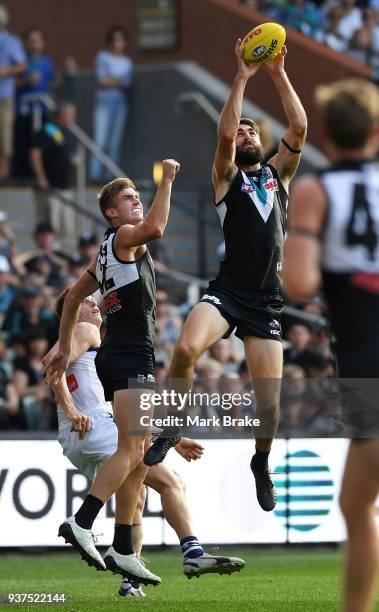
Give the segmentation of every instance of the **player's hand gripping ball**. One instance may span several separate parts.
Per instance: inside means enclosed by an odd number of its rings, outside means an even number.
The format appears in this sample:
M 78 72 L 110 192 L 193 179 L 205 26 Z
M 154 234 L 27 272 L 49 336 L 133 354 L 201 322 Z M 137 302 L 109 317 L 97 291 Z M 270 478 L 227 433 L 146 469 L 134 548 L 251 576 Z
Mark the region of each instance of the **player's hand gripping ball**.
M 241 45 L 244 49 L 244 61 L 248 64 L 260 64 L 269 59 L 273 59 L 281 50 L 285 42 L 286 36 L 286 31 L 280 24 L 274 23 L 265 23 L 252 29 L 242 40 Z

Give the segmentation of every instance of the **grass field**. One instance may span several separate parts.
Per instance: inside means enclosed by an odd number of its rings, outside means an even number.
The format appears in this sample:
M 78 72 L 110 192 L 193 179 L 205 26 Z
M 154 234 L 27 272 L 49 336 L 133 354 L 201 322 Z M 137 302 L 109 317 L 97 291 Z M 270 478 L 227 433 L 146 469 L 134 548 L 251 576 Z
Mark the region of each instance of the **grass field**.
M 141 610 L 152 610 L 156 612 L 239 611 L 252 610 L 258 612 L 331 612 L 339 610 L 341 554 L 334 549 L 311 549 L 244 550 L 222 551 L 226 554 L 240 556 L 246 560 L 246 568 L 239 573 L 228 576 L 211 575 L 189 580 L 181 573 L 181 554 L 172 551 L 144 553 L 150 568 L 162 577 L 161 587 L 145 587 L 146 599 L 119 598 L 116 594 L 121 579 L 111 574 L 101 574 L 84 564 L 76 554 L 69 552 L 41 554 L 2 554 L 0 558 L 0 590 L 2 602 L 7 592 L 37 593 L 48 592 L 65 593 L 68 599 L 65 604 L 6 605 L 0 604 L 0 610 L 10 610 L 17 607 L 26 610 L 56 609 L 85 612 L 122 610 L 134 606 Z

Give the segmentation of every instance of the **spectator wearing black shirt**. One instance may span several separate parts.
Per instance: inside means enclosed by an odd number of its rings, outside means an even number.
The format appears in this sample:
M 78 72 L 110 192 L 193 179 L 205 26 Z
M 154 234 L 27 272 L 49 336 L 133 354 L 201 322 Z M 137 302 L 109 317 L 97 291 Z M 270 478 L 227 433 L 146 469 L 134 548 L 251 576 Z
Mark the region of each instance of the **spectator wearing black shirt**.
M 15 429 L 24 429 L 24 421 L 23 416 L 19 409 L 19 397 L 15 387 L 11 380 L 11 369 L 7 363 L 6 352 L 6 345 L 3 339 L 0 337 L 0 430 Z
M 52 313 L 43 308 L 44 299 L 40 288 L 30 285 L 25 285 L 21 291 L 19 297 L 9 309 L 2 329 L 7 332 L 11 342 L 15 336 L 23 335 L 27 332 L 30 333 L 34 330 L 40 331 L 43 330 L 44 335 L 49 338 L 50 344 L 54 341 L 56 333 L 56 325 Z
M 35 135 L 30 155 L 33 171 L 36 177 L 37 188 L 35 194 L 37 220 L 41 222 L 49 221 L 55 230 L 66 238 L 73 238 L 75 233 L 75 220 L 73 210 L 62 202 L 62 197 L 72 200 L 73 170 L 77 163 L 70 136 L 67 126 L 74 122 L 76 115 L 76 107 L 70 103 L 61 103 L 58 107 L 51 120 L 46 122 L 41 131 Z

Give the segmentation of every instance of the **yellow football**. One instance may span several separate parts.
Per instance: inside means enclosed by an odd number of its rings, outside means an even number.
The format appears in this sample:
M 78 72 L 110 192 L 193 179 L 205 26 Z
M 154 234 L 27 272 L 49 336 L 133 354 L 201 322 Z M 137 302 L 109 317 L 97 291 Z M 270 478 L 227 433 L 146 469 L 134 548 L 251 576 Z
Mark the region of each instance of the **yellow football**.
M 262 63 L 269 59 L 273 59 L 281 49 L 285 42 L 286 36 L 286 31 L 280 24 L 274 23 L 262 23 L 264 24 L 254 27 L 243 39 L 240 46 L 244 48 L 244 59 L 247 64 L 255 64 Z

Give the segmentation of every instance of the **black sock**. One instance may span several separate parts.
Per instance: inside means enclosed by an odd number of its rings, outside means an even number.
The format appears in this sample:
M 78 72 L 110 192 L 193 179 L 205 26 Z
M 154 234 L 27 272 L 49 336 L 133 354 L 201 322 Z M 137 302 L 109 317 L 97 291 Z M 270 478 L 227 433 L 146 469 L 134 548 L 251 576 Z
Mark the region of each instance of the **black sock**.
M 268 467 L 268 459 L 270 451 L 263 451 L 259 450 L 256 446 L 256 450 L 255 454 L 252 459 L 252 463 L 259 469 L 263 469 L 267 467 Z
M 132 525 L 120 524 L 115 524 L 115 527 L 113 543 L 112 545 L 116 552 L 123 555 L 128 555 L 133 553 L 132 538 Z
M 75 515 L 75 520 L 77 524 L 81 527 L 85 529 L 91 529 L 94 521 L 104 504 L 101 500 L 90 494 L 85 497 L 83 504 Z

